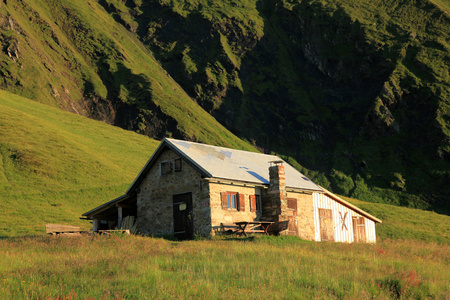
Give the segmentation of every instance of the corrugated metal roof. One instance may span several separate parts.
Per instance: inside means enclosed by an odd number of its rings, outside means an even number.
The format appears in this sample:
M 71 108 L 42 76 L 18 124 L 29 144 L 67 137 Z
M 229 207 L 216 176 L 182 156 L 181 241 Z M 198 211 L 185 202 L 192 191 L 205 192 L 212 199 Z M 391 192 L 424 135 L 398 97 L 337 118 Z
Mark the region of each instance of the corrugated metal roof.
M 174 148 L 187 159 L 204 171 L 209 177 L 241 181 L 258 184 L 269 184 L 269 170 L 270 162 L 277 161 L 282 161 L 285 168 L 286 184 L 287 188 L 295 188 L 316 191 L 322 191 L 322 189 L 301 173 L 277 156 L 238 150 L 174 139 L 169 139 L 164 139 Z

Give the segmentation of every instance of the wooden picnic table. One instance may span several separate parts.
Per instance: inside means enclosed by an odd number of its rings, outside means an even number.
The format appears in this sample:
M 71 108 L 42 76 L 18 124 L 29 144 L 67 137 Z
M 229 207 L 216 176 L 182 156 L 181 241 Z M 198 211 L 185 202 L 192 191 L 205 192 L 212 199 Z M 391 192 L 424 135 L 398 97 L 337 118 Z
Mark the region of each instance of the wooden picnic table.
M 241 231 L 246 237 L 247 235 L 246 230 L 248 226 L 249 228 L 248 232 L 252 232 L 254 233 L 258 232 L 266 234 L 268 234 L 268 227 L 275 222 L 261 221 L 238 221 L 240 222 L 235 222 L 233 223 L 239 226 L 238 232 Z M 258 230 L 254 228 L 261 226 L 262 230 Z

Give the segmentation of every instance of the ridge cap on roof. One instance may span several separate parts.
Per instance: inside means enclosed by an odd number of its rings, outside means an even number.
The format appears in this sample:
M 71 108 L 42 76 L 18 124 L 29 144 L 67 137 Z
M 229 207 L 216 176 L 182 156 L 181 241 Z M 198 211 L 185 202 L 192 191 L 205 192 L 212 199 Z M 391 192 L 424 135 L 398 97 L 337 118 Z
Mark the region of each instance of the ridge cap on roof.
M 255 152 L 246 150 L 238 149 L 227 147 L 214 145 L 198 142 L 196 142 L 184 140 L 169 138 L 164 138 L 165 139 L 162 141 L 166 140 L 172 144 L 173 144 L 172 141 L 177 141 L 200 145 L 205 146 L 219 148 L 228 149 L 234 151 L 250 153 L 256 155 L 269 156 L 276 157 L 282 159 L 278 155 L 262 153 L 260 152 Z
M 212 178 L 219 178 L 238 181 L 244 181 L 261 184 L 269 184 L 269 178 L 265 178 L 269 173 L 267 169 L 268 165 L 264 173 L 249 172 L 254 170 L 247 168 L 252 166 L 247 164 L 243 169 L 247 169 L 249 174 L 257 178 L 252 180 L 243 179 L 247 177 L 223 176 L 222 171 L 216 172 L 218 170 L 215 164 L 211 165 L 205 163 L 202 159 L 198 160 L 195 156 L 191 156 L 191 152 L 202 152 L 202 148 L 190 147 L 193 146 L 200 146 L 206 148 L 203 150 L 219 152 L 230 152 L 235 158 L 237 157 L 249 162 L 254 162 L 258 161 L 259 166 L 255 170 L 258 169 L 261 171 L 260 167 L 262 162 L 267 163 L 274 161 L 282 161 L 286 167 L 286 174 L 290 173 L 289 179 L 286 180 L 286 187 L 294 189 L 313 191 L 322 191 L 322 188 L 318 186 L 315 182 L 277 155 L 255 152 L 205 144 L 189 141 L 166 138 L 165 140 L 168 147 L 176 149 L 179 153 L 202 169 Z M 242 163 L 240 160 L 235 160 L 230 156 L 228 157 L 234 165 L 237 162 Z M 261 174 L 263 174 L 264 180 L 261 179 Z

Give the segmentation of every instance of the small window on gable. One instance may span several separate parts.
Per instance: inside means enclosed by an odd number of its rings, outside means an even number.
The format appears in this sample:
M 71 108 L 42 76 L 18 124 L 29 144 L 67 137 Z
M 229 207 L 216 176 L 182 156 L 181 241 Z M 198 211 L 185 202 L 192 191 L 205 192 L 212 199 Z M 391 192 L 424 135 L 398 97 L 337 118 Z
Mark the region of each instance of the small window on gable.
M 177 172 L 181 172 L 182 168 L 182 161 L 180 157 L 179 159 L 175 159 L 174 162 L 174 171 Z
M 172 173 L 172 163 L 167 161 L 163 162 L 162 162 L 160 166 L 161 174 L 162 175 L 166 175 Z

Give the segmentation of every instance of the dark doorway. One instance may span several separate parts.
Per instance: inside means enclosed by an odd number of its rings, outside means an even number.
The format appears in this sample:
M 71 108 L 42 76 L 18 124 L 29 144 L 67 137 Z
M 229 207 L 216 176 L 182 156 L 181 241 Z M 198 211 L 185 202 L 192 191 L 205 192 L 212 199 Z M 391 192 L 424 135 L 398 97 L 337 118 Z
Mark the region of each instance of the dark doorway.
M 174 236 L 180 240 L 193 239 L 193 217 L 192 210 L 193 212 L 192 201 L 192 193 L 184 193 L 184 194 L 173 195 L 173 205 L 174 227 Z

